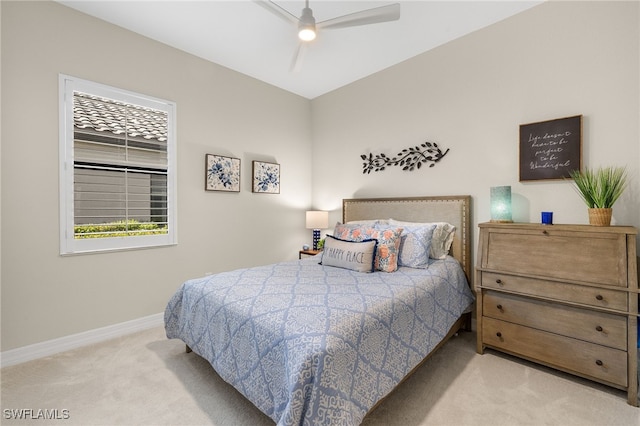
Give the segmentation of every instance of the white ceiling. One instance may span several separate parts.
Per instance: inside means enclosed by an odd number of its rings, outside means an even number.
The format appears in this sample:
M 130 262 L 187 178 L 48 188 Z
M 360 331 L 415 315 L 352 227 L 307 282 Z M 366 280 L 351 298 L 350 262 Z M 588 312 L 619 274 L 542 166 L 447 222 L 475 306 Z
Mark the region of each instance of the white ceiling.
M 226 67 L 310 99 L 314 98 L 422 53 L 457 38 L 535 6 L 543 1 L 506 0 L 498 1 L 401 1 L 401 18 L 397 21 L 340 29 L 320 31 L 317 38 L 306 50 L 301 70 L 297 72 L 290 71 L 291 60 L 298 45 L 295 25 L 288 23 L 254 2 L 246 0 L 224 1 L 187 1 L 147 0 L 139 1 L 83 0 L 79 1 L 57 0 L 62 4 Z M 310 5 L 318 22 L 346 14 L 393 3 L 395 1 L 345 1 L 311 0 Z M 304 5 L 303 0 L 275 2 L 298 17 Z

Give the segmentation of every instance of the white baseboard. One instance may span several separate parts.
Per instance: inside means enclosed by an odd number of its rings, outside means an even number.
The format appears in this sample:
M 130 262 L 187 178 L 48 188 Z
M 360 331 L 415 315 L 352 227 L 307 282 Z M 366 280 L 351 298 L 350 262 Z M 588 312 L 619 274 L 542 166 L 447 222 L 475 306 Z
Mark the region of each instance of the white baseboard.
M 162 325 L 164 321 L 164 313 L 160 313 L 121 323 L 71 335 L 6 351 L 0 353 L 0 367 L 5 367 L 18 364 L 84 346 L 97 343 L 147 329 Z

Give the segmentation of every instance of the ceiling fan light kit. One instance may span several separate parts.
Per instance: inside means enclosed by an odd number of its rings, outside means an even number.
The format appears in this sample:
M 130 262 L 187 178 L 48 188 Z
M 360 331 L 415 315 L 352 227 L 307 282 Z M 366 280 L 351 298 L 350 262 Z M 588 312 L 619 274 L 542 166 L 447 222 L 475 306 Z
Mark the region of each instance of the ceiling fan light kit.
M 298 35 L 301 41 L 313 41 L 316 37 L 316 22 L 313 16 L 312 11 L 309 7 L 305 7 L 302 12 L 302 15 L 299 21 L 299 31 Z
M 301 42 L 294 55 L 291 68 L 292 72 L 300 69 L 301 63 L 303 43 L 311 41 L 315 39 L 317 34 L 317 30 L 323 29 L 335 29 L 393 21 L 400 19 L 400 4 L 396 3 L 357 12 L 341 16 L 320 22 L 316 24 L 312 9 L 309 6 L 309 0 L 305 0 L 305 5 L 299 18 L 294 15 L 274 2 L 269 0 L 254 0 L 254 2 L 260 5 L 282 19 L 297 24 L 298 30 L 298 36 Z

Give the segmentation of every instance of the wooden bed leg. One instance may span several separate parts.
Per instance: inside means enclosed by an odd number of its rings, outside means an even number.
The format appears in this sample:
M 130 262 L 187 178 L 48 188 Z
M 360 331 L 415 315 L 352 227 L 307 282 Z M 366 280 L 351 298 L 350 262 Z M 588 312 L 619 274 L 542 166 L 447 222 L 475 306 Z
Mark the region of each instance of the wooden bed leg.
M 192 351 L 192 349 L 187 345 L 185 345 L 186 351 L 186 353 L 191 353 Z
M 464 323 L 463 330 L 466 331 L 471 332 L 472 330 L 472 314 L 471 312 L 466 314 L 466 318 Z

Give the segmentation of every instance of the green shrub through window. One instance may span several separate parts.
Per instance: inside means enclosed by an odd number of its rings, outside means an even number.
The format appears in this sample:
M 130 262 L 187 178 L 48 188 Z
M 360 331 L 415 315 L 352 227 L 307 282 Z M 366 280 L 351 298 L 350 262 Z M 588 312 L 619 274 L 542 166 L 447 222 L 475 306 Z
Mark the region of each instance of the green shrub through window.
M 76 225 L 74 228 L 74 235 L 75 239 L 92 238 L 123 237 L 125 236 L 166 234 L 168 231 L 167 226 L 153 223 L 143 223 L 133 220 L 126 221 L 121 221 L 110 223 Z

